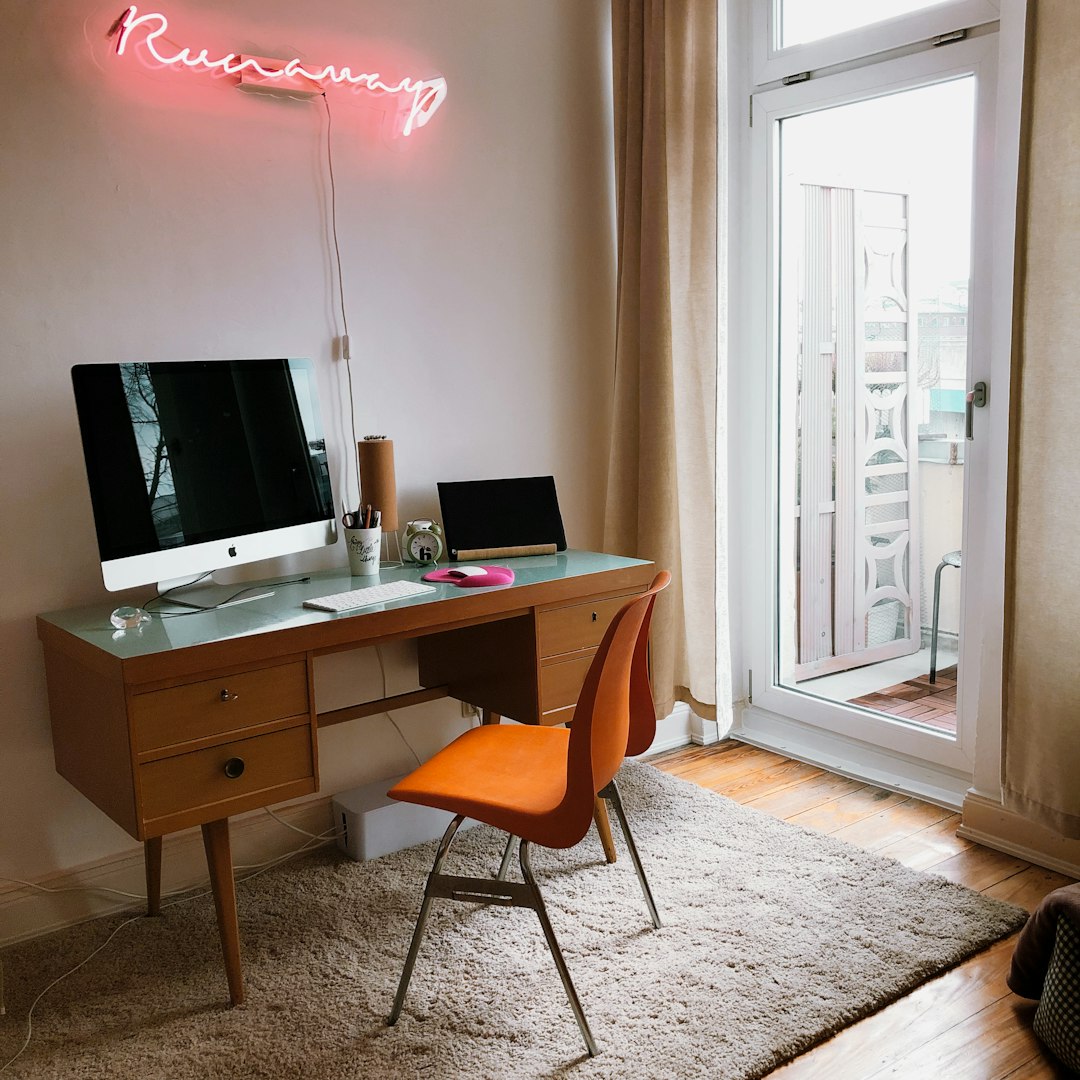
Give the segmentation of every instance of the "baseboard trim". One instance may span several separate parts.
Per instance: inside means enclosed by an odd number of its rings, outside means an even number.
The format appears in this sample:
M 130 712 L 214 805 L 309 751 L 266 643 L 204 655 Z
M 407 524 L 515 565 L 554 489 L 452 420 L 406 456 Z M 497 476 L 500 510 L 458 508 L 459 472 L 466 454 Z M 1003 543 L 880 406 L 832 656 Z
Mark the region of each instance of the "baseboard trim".
M 657 721 L 655 738 L 649 749 L 640 757 L 648 757 L 656 754 L 688 745 L 693 741 L 693 722 L 695 718 L 686 702 L 677 702 L 672 712 L 666 717 Z
M 747 703 L 736 709 L 736 722 L 728 737 L 828 770 L 841 775 L 924 800 L 954 811 L 959 811 L 972 782 L 971 774 L 963 774 L 798 722 Z
M 690 737 L 693 744 L 701 746 L 708 746 L 717 744 L 720 740 L 718 721 L 705 719 L 698 716 L 691 711 L 690 716 Z
M 120 911 L 137 911 L 145 908 L 145 863 L 141 844 L 120 854 L 39 879 L 35 884 L 44 888 L 69 891 L 45 892 L 23 885 L 12 885 L 0 879 L 0 947 Z M 261 810 L 230 819 L 230 839 L 235 867 L 242 878 L 244 866 L 252 868 L 302 847 L 308 840 Z M 162 897 L 204 885 L 210 889 L 201 832 L 198 828 L 163 837 Z M 294 827 L 317 835 L 331 828 L 330 795 L 273 809 L 276 815 Z M 126 897 L 98 890 L 113 889 L 137 895 Z
M 1080 879 L 1080 840 L 1064 838 L 1008 809 L 999 802 L 970 790 L 963 801 L 963 821 L 957 831 L 958 835 L 983 845 L 1012 855 L 1075 879 Z

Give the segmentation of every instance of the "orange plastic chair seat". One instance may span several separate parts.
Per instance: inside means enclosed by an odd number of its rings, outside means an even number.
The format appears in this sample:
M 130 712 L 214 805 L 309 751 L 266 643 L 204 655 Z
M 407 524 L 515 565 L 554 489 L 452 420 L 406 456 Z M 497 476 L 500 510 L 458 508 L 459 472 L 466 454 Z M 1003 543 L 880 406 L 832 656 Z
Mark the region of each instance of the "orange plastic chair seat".
M 510 725 L 492 725 L 470 729 L 398 783 L 388 794 L 395 799 L 425 805 L 461 814 L 522 838 L 553 847 L 565 847 L 577 842 L 581 836 L 559 835 L 560 815 L 555 814 L 566 794 L 567 765 L 570 731 L 564 728 Z

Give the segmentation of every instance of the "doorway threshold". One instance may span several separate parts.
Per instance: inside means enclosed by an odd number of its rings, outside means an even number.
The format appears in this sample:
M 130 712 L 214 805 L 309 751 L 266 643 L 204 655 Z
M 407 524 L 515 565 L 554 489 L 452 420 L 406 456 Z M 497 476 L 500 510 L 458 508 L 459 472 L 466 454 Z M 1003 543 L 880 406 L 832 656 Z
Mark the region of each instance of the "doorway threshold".
M 729 737 L 827 770 L 834 773 L 931 802 L 954 811 L 960 811 L 965 796 L 972 784 L 971 771 L 959 771 L 917 759 L 813 726 L 766 710 L 754 705 L 744 704 L 737 708 L 735 722 Z

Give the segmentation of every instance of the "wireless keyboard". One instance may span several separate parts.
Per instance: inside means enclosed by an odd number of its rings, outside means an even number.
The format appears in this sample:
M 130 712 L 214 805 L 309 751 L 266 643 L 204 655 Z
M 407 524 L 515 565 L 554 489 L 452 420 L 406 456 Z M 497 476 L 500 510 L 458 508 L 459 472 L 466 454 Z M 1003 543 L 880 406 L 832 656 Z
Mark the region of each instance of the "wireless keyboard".
M 415 582 L 403 580 L 377 584 L 353 590 L 305 600 L 302 606 L 329 612 L 339 612 L 370 605 L 436 592 L 436 587 Z

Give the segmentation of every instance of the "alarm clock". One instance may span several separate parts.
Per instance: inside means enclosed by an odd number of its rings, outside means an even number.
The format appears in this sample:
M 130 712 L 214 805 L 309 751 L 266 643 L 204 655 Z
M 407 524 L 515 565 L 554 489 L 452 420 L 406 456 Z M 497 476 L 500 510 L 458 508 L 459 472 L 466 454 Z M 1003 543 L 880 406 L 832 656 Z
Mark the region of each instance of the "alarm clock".
M 428 519 L 420 519 L 406 523 L 403 542 L 403 555 L 406 560 L 421 565 L 425 565 L 437 562 L 444 550 L 442 527 L 435 521 Z

